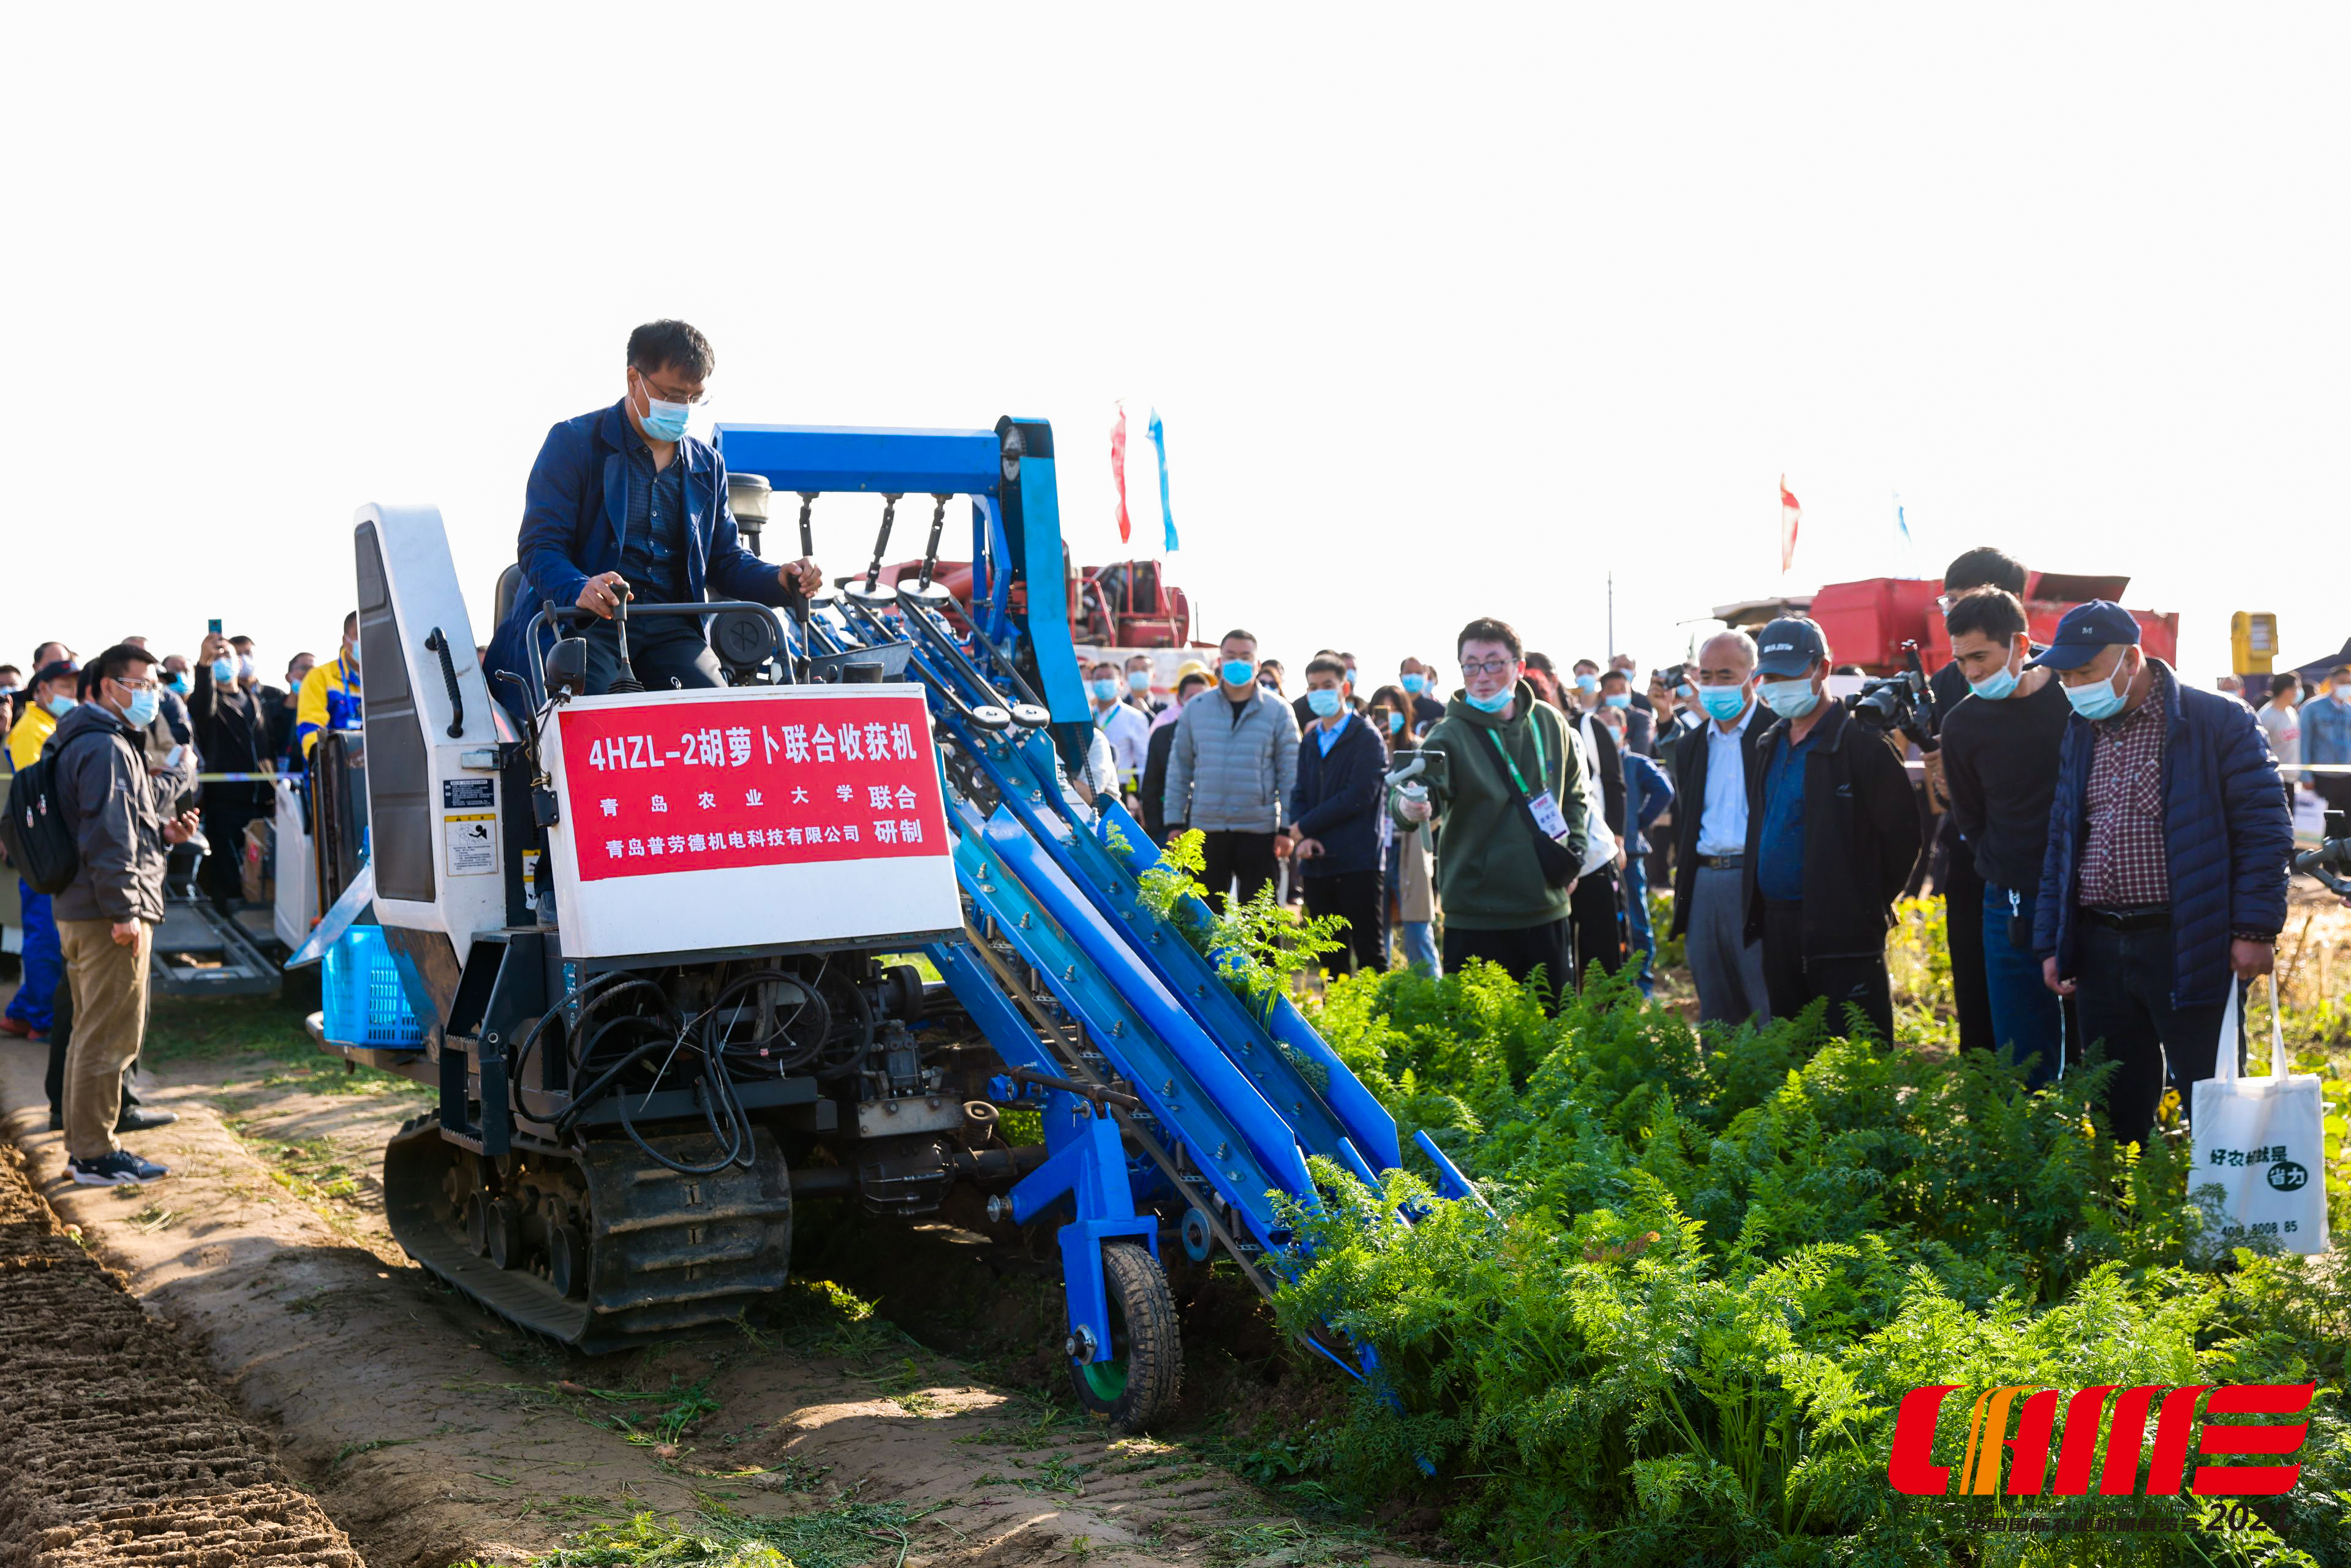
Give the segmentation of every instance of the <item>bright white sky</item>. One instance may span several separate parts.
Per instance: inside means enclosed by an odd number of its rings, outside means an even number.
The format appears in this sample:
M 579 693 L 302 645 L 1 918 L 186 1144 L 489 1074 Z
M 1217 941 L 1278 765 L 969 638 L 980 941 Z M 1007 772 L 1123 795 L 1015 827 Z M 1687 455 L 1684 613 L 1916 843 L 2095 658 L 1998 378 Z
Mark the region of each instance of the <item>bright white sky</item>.
M 2191 675 L 2224 669 L 2231 610 L 2274 610 L 2291 658 L 2314 658 L 2351 634 L 2341 559 L 2346 332 L 2346 13 L 2323 7 L 915 7 L 497 6 L 19 7 L 1 56 L 16 346 L 0 396 L 9 461 L 0 660 L 60 634 L 86 653 L 131 631 L 191 653 L 209 615 L 257 637 L 272 671 L 295 646 L 329 650 L 352 594 L 348 518 L 361 501 L 434 500 L 444 509 L 484 642 L 490 585 L 511 553 L 528 467 L 549 423 L 618 396 L 626 332 L 645 318 L 682 315 L 715 340 L 719 420 L 985 427 L 1005 412 L 1050 417 L 1060 443 L 1062 514 L 1081 561 L 1115 554 L 1106 432 L 1124 398 L 1138 542 L 1155 548 L 1160 524 L 1143 418 L 1165 416 L 1183 547 L 1173 562 L 1212 636 L 1241 622 L 1292 663 L 1330 643 L 1384 674 L 1405 653 L 1444 657 L 1463 620 L 1499 613 L 1561 659 L 1605 652 L 1604 573 L 1615 571 L 1617 643 L 1648 662 L 1680 656 L 1683 621 L 1725 601 L 1895 570 L 1933 577 L 1959 548 L 1991 541 L 2048 569 L 2132 573 L 2131 605 L 2179 612 Z M 838 572 L 862 559 L 871 513 L 820 510 L 819 553 Z M 1784 471 L 1806 510 L 1794 573 L 1779 577 L 1775 482 Z M 1918 545 L 1906 553 L 1891 519 L 1899 489 Z

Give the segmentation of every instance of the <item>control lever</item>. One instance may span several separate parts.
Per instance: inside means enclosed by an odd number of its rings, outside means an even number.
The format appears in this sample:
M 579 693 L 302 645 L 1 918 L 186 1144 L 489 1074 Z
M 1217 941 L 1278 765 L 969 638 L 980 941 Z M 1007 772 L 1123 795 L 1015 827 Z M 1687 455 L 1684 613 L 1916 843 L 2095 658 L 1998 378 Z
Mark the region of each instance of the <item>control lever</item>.
M 645 689 L 634 674 L 629 651 L 627 625 L 628 585 L 622 580 L 612 617 L 616 632 L 618 664 L 617 674 L 608 689 L 611 695 L 643 693 Z
M 820 492 L 802 491 L 798 493 L 801 504 L 799 518 L 799 529 L 802 559 L 815 559 L 812 532 L 812 507 Z M 807 597 L 811 606 L 833 603 L 838 596 L 831 587 L 821 587 Z

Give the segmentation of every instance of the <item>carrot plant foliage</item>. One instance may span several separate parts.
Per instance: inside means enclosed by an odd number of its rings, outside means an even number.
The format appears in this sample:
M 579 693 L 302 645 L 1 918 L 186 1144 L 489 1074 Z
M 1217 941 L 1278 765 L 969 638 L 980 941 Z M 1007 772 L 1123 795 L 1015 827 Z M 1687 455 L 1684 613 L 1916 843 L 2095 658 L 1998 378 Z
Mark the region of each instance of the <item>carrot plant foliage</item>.
M 2016 1070 L 1976 1055 L 1925 1055 L 1833 1035 L 1820 1013 L 1706 1036 L 1613 982 L 1547 1018 L 1535 996 L 1483 965 L 1437 982 L 1402 972 L 1335 982 L 1319 1019 L 1324 1036 L 1412 1132 L 1426 1128 L 1492 1204 L 1444 1201 L 1409 1170 L 1373 1192 L 1335 1167 L 1318 1167 L 1326 1200 L 1295 1215 L 1309 1261 L 1276 1303 L 1287 1328 L 1330 1324 L 1377 1354 L 1345 1424 L 1312 1442 L 1313 1484 L 1368 1509 L 1408 1500 L 1445 1510 L 1448 1543 L 1461 1554 L 1503 1563 L 1666 1564 L 2351 1561 L 2351 1428 L 2341 1408 L 2351 1296 L 2335 1262 L 2207 1248 L 2184 1130 L 2168 1126 L 2143 1148 L 2105 1135 L 2097 1100 L 2110 1070 L 2095 1066 L 2032 1094 Z M 1894 1414 L 1904 1392 L 1921 1384 L 2083 1385 L 2315 1381 L 2301 1484 L 2243 1527 L 2210 1531 L 2199 1499 L 2090 1500 L 2090 1509 L 2177 1515 L 2180 1535 L 1988 1535 L 1993 1518 L 2083 1507 L 2075 1499 L 1900 1498 L 1886 1479 Z M 1937 1462 L 1958 1463 L 1965 1405 L 1938 1443 Z

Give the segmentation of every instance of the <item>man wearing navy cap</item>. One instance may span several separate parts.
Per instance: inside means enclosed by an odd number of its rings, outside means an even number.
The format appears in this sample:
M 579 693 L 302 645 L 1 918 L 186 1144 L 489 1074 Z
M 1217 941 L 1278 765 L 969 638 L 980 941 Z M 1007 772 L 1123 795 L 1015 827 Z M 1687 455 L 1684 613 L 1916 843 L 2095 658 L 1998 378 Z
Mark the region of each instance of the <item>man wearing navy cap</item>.
M 1745 870 L 1746 931 L 1761 941 L 1764 975 L 1772 1017 L 1792 1017 L 1816 998 L 1827 999 L 1831 1031 L 1848 1031 L 1847 1007 L 1858 1007 L 1882 1043 L 1892 1043 L 1894 1028 L 1884 940 L 1922 843 L 1918 813 L 1901 758 L 1886 737 L 1859 727 L 1824 688 L 1832 664 L 1821 628 L 1807 618 L 1792 617 L 1771 622 L 1758 637 L 1759 695 L 1777 719 L 1760 737 L 1748 779 L 1750 799 Z
M 2082 1034 L 2121 1065 L 2107 1094 L 2111 1132 L 2120 1139 L 2142 1139 L 2154 1123 L 2167 1082 L 2179 1090 L 2184 1119 L 2195 1082 L 2213 1075 L 2229 985 L 2272 971 L 2275 938 L 2284 921 L 2292 833 L 2277 767 L 2253 713 L 2238 701 L 2181 685 L 2170 667 L 2145 653 L 2137 622 L 2120 606 L 2096 600 L 2067 612 L 2050 647 L 2032 664 L 2054 670 L 2074 711 L 2067 723 L 2035 917 L 2034 943 L 2049 988 L 2075 997 Z

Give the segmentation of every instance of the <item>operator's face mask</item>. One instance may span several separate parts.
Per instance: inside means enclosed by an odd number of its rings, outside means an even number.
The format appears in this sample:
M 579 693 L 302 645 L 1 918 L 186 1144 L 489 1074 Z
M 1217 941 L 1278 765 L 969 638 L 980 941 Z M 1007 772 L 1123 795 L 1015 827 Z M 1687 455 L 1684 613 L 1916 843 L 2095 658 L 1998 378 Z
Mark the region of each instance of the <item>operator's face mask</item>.
M 631 372 L 646 405 L 639 411 L 640 422 L 648 438 L 672 443 L 681 440 L 685 433 L 692 404 L 688 402 L 665 400 L 655 396 L 653 385 L 643 373 L 632 369 Z

